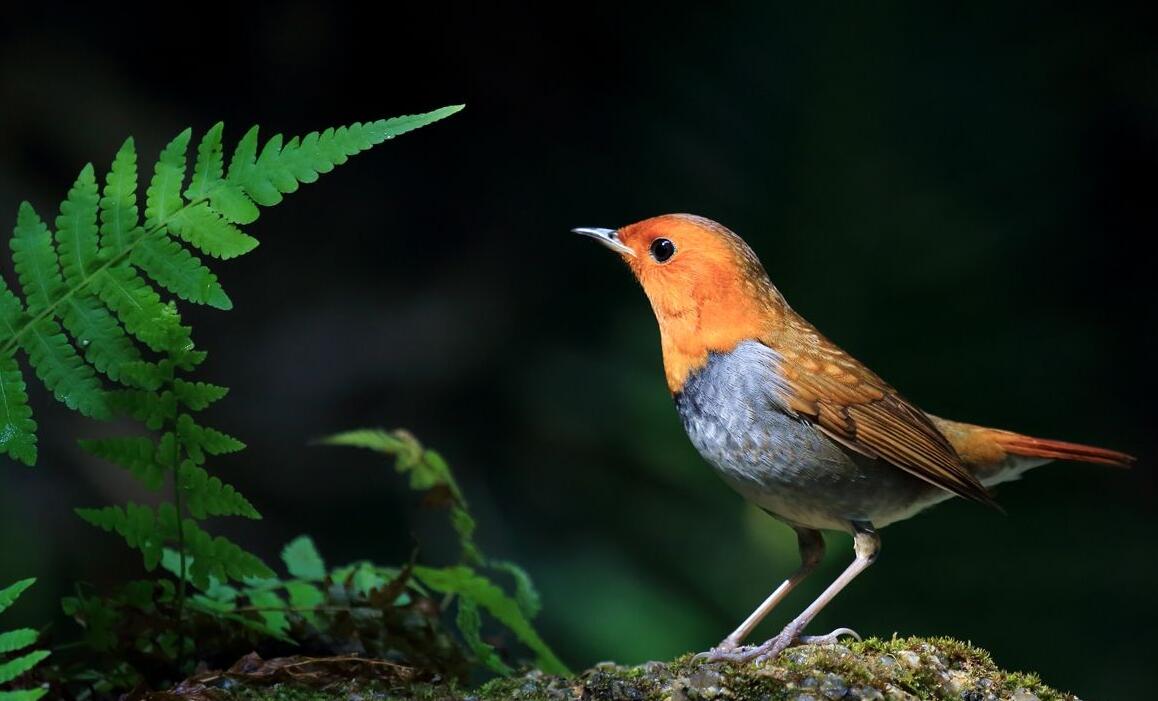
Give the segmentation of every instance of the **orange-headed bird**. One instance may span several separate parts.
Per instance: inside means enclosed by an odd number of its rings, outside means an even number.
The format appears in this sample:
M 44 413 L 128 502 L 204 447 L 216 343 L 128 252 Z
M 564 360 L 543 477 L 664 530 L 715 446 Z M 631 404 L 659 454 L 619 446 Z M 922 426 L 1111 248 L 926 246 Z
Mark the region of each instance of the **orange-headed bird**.
M 758 258 L 739 236 L 714 221 L 685 213 L 655 217 L 620 229 L 580 228 L 573 231 L 596 239 L 621 255 L 644 289 L 658 321 L 666 379 L 687 434 L 700 453 L 735 491 L 797 532 L 802 565 L 706 657 L 710 659 L 738 661 L 774 658 L 795 642 L 828 643 L 852 631 L 842 628 L 823 636 L 800 636 L 807 625 L 846 585 L 874 561 L 881 545 L 877 530 L 955 495 L 994 506 L 988 488 L 1054 459 L 1121 465 L 1133 463 L 1133 457 L 1111 450 L 1039 438 L 942 419 L 922 411 L 792 310 L 768 277 Z M 821 561 L 824 553 L 823 529 L 852 533 L 856 558 L 839 577 L 777 636 L 758 646 L 740 646 L 759 622 Z

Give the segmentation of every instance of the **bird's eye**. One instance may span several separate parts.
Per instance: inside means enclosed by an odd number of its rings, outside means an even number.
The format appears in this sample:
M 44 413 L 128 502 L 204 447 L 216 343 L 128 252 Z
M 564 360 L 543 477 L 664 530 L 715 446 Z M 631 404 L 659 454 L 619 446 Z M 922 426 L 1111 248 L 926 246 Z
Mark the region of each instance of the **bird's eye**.
M 673 256 L 676 250 L 674 245 L 669 239 L 663 238 L 657 238 L 651 243 L 650 252 L 653 259 L 660 263 L 666 262 Z

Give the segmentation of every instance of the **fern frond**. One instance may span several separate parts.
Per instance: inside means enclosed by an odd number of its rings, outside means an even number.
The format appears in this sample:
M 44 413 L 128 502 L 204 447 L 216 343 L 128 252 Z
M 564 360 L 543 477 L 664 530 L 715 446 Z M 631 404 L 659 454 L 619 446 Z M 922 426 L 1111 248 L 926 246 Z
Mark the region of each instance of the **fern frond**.
M 230 485 L 224 483 L 218 478 L 209 475 L 206 470 L 190 461 L 184 461 L 178 472 L 179 483 L 185 496 L 185 504 L 188 511 L 194 518 L 203 519 L 212 516 L 240 516 L 252 519 L 261 519 L 260 515 L 250 502 Z
M 140 361 L 140 352 L 121 326 L 100 300 L 88 295 L 73 295 L 62 302 L 61 309 L 63 325 L 81 348 L 85 359 L 95 368 L 115 381 L 121 380 L 123 364 Z
M 258 244 L 258 240 L 243 232 L 212 209 L 208 203 L 203 202 L 181 210 L 173 215 L 169 222 L 169 229 L 186 241 L 206 254 L 223 260 L 240 256 L 253 250 Z
M 165 471 L 156 459 L 157 445 L 152 439 L 145 437 L 112 437 L 100 439 L 80 441 L 80 447 L 90 454 L 124 468 L 132 474 L 145 486 L 151 490 L 158 490 L 164 483 Z
M 139 229 L 139 218 L 136 200 L 137 178 L 137 160 L 133 139 L 130 137 L 124 142 L 114 158 L 99 204 L 100 224 L 99 249 L 110 257 L 127 250 Z
M 317 616 L 313 609 L 323 604 L 326 599 L 325 594 L 316 586 L 307 582 L 292 580 L 285 583 L 285 588 L 290 605 L 306 622 L 315 627 L 319 625 Z
M 193 559 L 189 569 L 189 579 L 201 590 L 209 586 L 211 576 L 222 582 L 230 580 L 244 580 L 248 578 L 272 578 L 276 574 L 258 558 L 223 537 L 212 537 L 202 529 L 191 519 L 185 519 L 183 524 L 186 547 Z
M 8 653 L 23 649 L 35 643 L 39 636 L 39 632 L 33 629 L 23 628 L 0 633 L 0 654 L 4 653 Z
M 6 660 L 0 659 L 0 685 L 7 684 L 30 670 L 50 655 L 49 651 L 37 650 Z M 28 627 L 0 633 L 0 655 L 22 650 L 34 644 L 39 637 L 39 632 Z M 7 609 L 36 579 L 22 580 L 0 590 L 0 613 Z M 34 701 L 44 695 L 48 690 L 44 687 L 38 688 L 0 691 L 0 701 Z
M 61 264 L 67 284 L 74 289 L 83 285 L 86 277 L 96 267 L 99 246 L 98 212 L 100 199 L 92 164 L 87 164 L 81 171 L 60 208 L 60 212 L 55 222 L 56 238 Z
M 203 136 L 197 148 L 197 155 L 190 184 L 184 194 L 190 200 L 197 200 L 205 198 L 216 188 L 223 178 L 223 157 L 222 136 L 224 126 L 223 122 L 216 122 Z
M 13 680 L 27 672 L 51 655 L 48 651 L 37 650 L 1 663 L 0 664 L 0 684 L 4 684 Z M 32 690 L 42 692 L 44 690 Z
M 249 593 L 250 602 L 255 607 L 267 630 L 265 631 L 277 638 L 288 639 L 290 624 L 287 615 L 287 603 L 277 591 L 265 590 L 263 591 L 253 591 Z
M 16 582 L 0 590 L 0 614 L 6 610 L 18 599 L 21 594 L 35 583 L 35 578 L 27 578 Z
M 496 652 L 494 647 L 482 639 L 481 632 L 482 623 L 478 605 L 473 599 L 466 597 L 460 597 L 458 601 L 458 609 L 456 619 L 456 624 L 466 644 L 482 664 L 493 671 L 501 675 L 511 675 L 514 670 L 504 663 Z
M 536 654 L 538 667 L 547 673 L 569 675 L 567 668 L 554 654 L 534 629 L 524 614 L 519 604 L 488 579 L 468 567 L 462 566 L 443 568 L 434 568 L 419 566 L 414 568 L 414 575 L 424 584 L 434 591 L 445 594 L 455 594 L 472 601 L 508 628 L 522 642 Z
M 34 689 L 27 689 L 4 691 L 0 691 L 0 701 L 37 701 L 48 693 L 48 689 L 44 688 L 36 688 Z
M 35 464 L 37 456 L 36 423 L 33 419 L 23 375 L 12 352 L 0 353 L 0 454 L 7 454 L 29 466 Z M 0 290 L 1 295 L 8 290 Z
M 185 248 L 162 232 L 148 233 L 133 250 L 131 261 L 145 272 L 150 278 L 181 299 L 198 304 L 205 304 L 221 310 L 232 310 L 232 302 L 219 283 L 217 277 Z
M 123 506 L 109 506 L 97 509 L 91 508 L 79 508 L 75 510 L 82 519 L 107 532 L 114 532 L 120 535 L 130 547 L 142 551 L 145 569 L 152 572 L 160 562 L 163 548 L 168 537 L 175 533 L 176 516 L 172 504 L 165 504 L 160 507 L 159 512 L 168 515 L 167 519 L 158 517 L 150 507 L 130 503 Z
M 52 232 L 27 204 L 21 205 L 11 245 L 20 289 L 14 292 L 0 279 L 0 453 L 30 464 L 36 460 L 35 424 L 29 411 L 24 380 L 15 356 L 17 347 L 24 349 L 37 376 L 64 404 L 91 417 L 108 417 L 101 376 L 139 390 L 159 388 L 159 366 L 144 361 L 138 344 L 173 359 L 176 367 L 188 371 L 204 356 L 193 348 L 190 328 L 183 323 L 176 305 L 161 294 L 226 310 L 233 306 L 210 267 L 185 247 L 184 242 L 212 258 L 228 259 L 251 251 L 259 242 L 238 227 L 258 219 L 258 204 L 269 206 L 355 154 L 391 137 L 444 118 L 462 108 L 455 106 L 423 114 L 331 129 L 284 141 L 279 134 L 259 149 L 257 128 L 248 131 L 232 154 L 227 173 L 220 122 L 208 130 L 199 142 L 187 186 L 187 154 L 193 135 L 187 128 L 161 151 L 144 194 L 143 222 L 138 198 L 139 176 L 138 159 L 133 138 L 124 140 L 101 184 L 91 164 L 81 169 L 61 206 Z
M 14 265 L 31 314 L 40 314 L 64 294 L 64 282 L 50 232 L 43 221 L 28 202 L 22 202 L 19 207 L 16 226 L 10 244 L 13 254 Z
M 17 222 L 10 244 L 19 281 L 28 303 L 28 314 L 34 317 L 20 341 L 29 356 L 29 360 L 38 376 L 60 401 L 88 416 L 102 418 L 108 415 L 101 384 L 94 371 L 77 353 L 51 314 L 52 306 L 64 295 L 65 285 L 51 236 L 43 221 L 28 203 L 20 204 Z
M 76 509 L 81 518 L 105 531 L 118 533 L 129 546 L 142 552 L 146 570 L 152 571 L 161 563 L 165 543 L 176 541 L 178 520 L 174 505 L 167 503 L 160 505 L 155 512 L 149 507 L 128 503 L 125 507 L 111 506 L 98 509 Z M 222 582 L 252 578 L 270 578 L 275 575 L 261 560 L 223 537 L 212 537 L 191 519 L 183 519 L 182 524 L 185 546 L 191 559 L 188 574 L 194 585 L 203 590 L 209 587 L 211 576 Z
M 128 415 L 139 421 L 143 422 L 150 430 L 160 430 L 163 426 L 166 419 L 175 415 L 177 403 L 175 394 L 167 390 L 160 392 L 143 390 L 125 389 L 108 392 L 108 404 L 119 413 Z
M 104 390 L 94 371 L 77 353 L 56 320 L 45 318 L 30 325 L 21 338 L 21 343 L 36 374 L 57 399 L 70 408 L 92 418 L 107 419 L 110 415 Z
M 282 551 L 281 557 L 290 575 L 298 579 L 314 581 L 322 581 L 326 576 L 326 566 L 313 541 L 309 536 L 302 535 L 296 538 L 285 546 Z
M 163 226 L 169 217 L 185 205 L 181 192 L 185 174 L 187 149 L 192 130 L 187 128 L 176 137 L 163 149 L 155 166 L 154 175 L 146 192 L 145 226 L 146 230 L 156 230 Z
M 136 389 L 152 391 L 158 390 L 167 377 L 169 372 L 162 368 L 167 361 L 156 363 L 141 360 L 122 363 L 119 368 L 121 382 L 129 387 Z
M 257 156 L 258 129 L 254 127 L 245 134 L 231 159 L 227 181 L 240 186 L 253 201 L 262 206 L 272 206 L 281 201 L 282 195 L 294 192 L 300 183 L 312 183 L 322 174 L 345 162 L 351 156 L 393 137 L 442 119 L 461 110 L 462 105 L 446 107 L 426 114 L 401 117 L 310 133 L 300 139 L 292 139 L 283 145 L 281 135 L 273 136 Z
M 493 569 L 510 574 L 515 581 L 516 587 L 515 599 L 523 613 L 529 619 L 535 619 L 542 607 L 540 596 L 529 574 L 518 564 L 508 561 L 492 561 L 487 564 Z
M 114 311 L 127 330 L 139 339 L 153 351 L 161 352 L 174 345 L 191 345 L 191 330 L 183 325 L 174 305 L 163 302 L 158 294 L 126 263 L 104 269 L 95 279 L 94 285 L 101 300 Z
M 213 403 L 225 397 L 230 390 L 226 387 L 204 382 L 193 382 L 177 379 L 173 383 L 173 390 L 180 402 L 190 409 L 196 411 L 203 410 Z
M 235 438 L 215 429 L 198 425 L 188 414 L 182 414 L 177 421 L 177 432 L 181 439 L 182 443 L 196 461 L 200 462 L 202 458 L 202 452 L 212 455 L 218 455 L 236 452 L 245 449 L 245 444 Z

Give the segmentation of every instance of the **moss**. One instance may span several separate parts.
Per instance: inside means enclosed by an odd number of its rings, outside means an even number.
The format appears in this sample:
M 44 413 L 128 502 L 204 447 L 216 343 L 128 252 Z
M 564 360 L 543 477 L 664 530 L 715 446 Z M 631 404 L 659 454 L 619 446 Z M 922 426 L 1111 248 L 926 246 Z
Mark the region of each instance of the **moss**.
M 421 701 L 732 701 L 751 699 L 755 701 L 891 701 L 933 700 L 980 701 L 1057 701 L 1077 699 L 1044 685 L 1036 675 L 1000 670 L 985 651 L 949 638 L 901 638 L 889 640 L 872 639 L 847 645 L 793 647 L 773 663 L 736 665 L 695 661 L 691 653 L 668 663 L 652 662 L 628 668 L 605 662 L 570 679 L 535 673 L 493 680 L 472 691 L 438 681 L 410 684 L 360 684 L 352 680 L 313 689 L 285 686 L 218 689 L 210 698 L 221 701 L 329 701 L 338 699 Z

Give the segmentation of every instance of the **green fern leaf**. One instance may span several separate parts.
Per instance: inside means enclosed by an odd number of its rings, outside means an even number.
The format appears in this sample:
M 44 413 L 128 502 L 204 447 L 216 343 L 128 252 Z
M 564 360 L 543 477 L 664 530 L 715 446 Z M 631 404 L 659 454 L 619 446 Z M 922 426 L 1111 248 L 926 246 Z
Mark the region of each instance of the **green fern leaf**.
M 181 320 L 174 305 L 163 302 L 158 293 L 126 264 L 108 267 L 96 278 L 95 286 L 101 300 L 117 314 L 127 330 L 156 352 L 191 346 L 190 329 L 181 325 Z
M 0 701 L 37 701 L 45 695 L 49 690 L 45 688 L 37 688 L 33 689 L 29 689 L 0 691 Z
M 216 276 L 185 248 L 162 232 L 154 232 L 145 236 L 133 250 L 131 260 L 151 278 L 163 287 L 184 300 L 199 304 L 205 304 L 223 310 L 232 309 L 232 302 L 220 285 Z
M 526 619 L 534 619 L 541 610 L 541 599 L 528 573 L 520 566 L 515 563 L 507 561 L 491 561 L 489 567 L 510 574 L 515 581 L 516 587 L 515 598 Z
M 223 168 L 222 135 L 224 126 L 222 122 L 218 122 L 206 132 L 199 143 L 191 181 L 184 195 L 190 200 L 196 200 L 208 197 L 210 193 L 223 180 Z
M 107 396 L 109 405 L 120 414 L 126 414 L 143 423 L 151 430 L 160 430 L 167 419 L 171 418 L 176 415 L 176 396 L 170 391 L 159 392 L 143 390 L 126 389 L 110 391 Z
M 19 598 L 21 594 L 35 583 L 36 578 L 28 578 L 18 581 L 0 590 L 0 614 L 6 610 Z
M 438 485 L 446 485 L 461 503 L 461 495 L 444 461 L 431 451 L 424 450 L 421 444 L 410 434 L 401 430 L 389 432 L 379 429 L 358 429 L 322 438 L 322 444 L 361 447 L 396 457 L 395 468 L 397 472 L 408 475 L 410 487 L 416 490 L 426 490 Z M 432 453 L 437 459 L 433 460 L 426 459 L 428 452 Z
M 112 166 L 107 176 L 103 194 L 99 202 L 100 216 L 100 249 L 110 254 L 121 253 L 129 247 L 139 232 L 139 215 L 136 202 L 136 192 L 138 179 L 136 153 L 132 137 L 126 139 L 114 158 Z
M 223 537 L 214 538 L 204 531 L 191 519 L 185 519 L 183 523 L 186 547 L 193 559 L 189 569 L 189 579 L 200 589 L 208 588 L 211 576 L 222 582 L 255 578 L 265 579 L 275 577 L 275 573 L 271 570 L 258 558 Z
M 222 181 L 210 194 L 210 203 L 211 207 L 229 221 L 241 225 L 250 224 L 258 218 L 259 212 L 257 205 L 246 195 L 242 188 L 236 184 Z
M 23 628 L 0 633 L 0 653 L 8 653 L 25 648 L 35 643 L 39 636 L 39 632 L 34 629 Z
M 503 675 L 511 675 L 514 671 L 500 659 L 493 646 L 482 640 L 481 633 L 481 616 L 475 601 L 465 597 L 460 597 L 458 603 L 458 610 L 456 618 L 456 624 L 465 642 L 481 663 L 496 673 Z
M 50 655 L 48 651 L 33 651 L 12 659 L 0 661 L 0 685 L 6 684 L 26 673 Z M 0 655 L 24 649 L 35 643 L 40 635 L 36 630 L 23 628 L 0 633 Z M 0 590 L 0 613 L 8 609 L 26 589 L 35 583 L 35 579 L 29 578 L 17 582 Z M 17 701 L 27 699 L 35 699 L 43 696 L 46 690 L 42 688 L 25 690 L 0 691 L 0 701 Z
M 319 621 L 314 609 L 325 603 L 325 596 L 319 588 L 312 584 L 306 582 L 293 580 L 285 583 L 285 589 L 288 596 L 290 606 L 309 624 L 315 627 L 319 627 Z
M 155 166 L 154 175 L 146 192 L 145 227 L 150 230 L 163 226 L 171 215 L 184 206 L 181 190 L 185 174 L 187 148 L 191 135 L 191 129 L 186 128 L 163 149 Z
M 122 363 L 119 367 L 120 381 L 130 387 L 143 390 L 155 391 L 160 388 L 167 375 L 167 371 L 163 369 L 161 364 L 144 361 L 131 361 Z
M 307 609 L 313 609 L 325 603 L 326 596 L 318 586 L 308 582 L 297 580 L 284 581 L 284 586 L 291 606 L 313 622 L 312 612 Z
M 505 626 L 522 642 L 536 654 L 538 667 L 546 673 L 568 675 L 569 671 L 539 636 L 525 616 L 518 603 L 485 577 L 465 565 L 440 569 L 420 566 L 414 568 L 414 575 L 429 588 L 440 593 L 457 595 L 470 599 Z
M 50 318 L 44 318 L 29 325 L 20 341 L 36 374 L 57 399 L 72 409 L 92 418 L 105 419 L 111 416 L 104 391 L 98 378 L 91 367 L 78 355 L 57 322 Z
M 345 162 L 349 157 L 395 136 L 429 124 L 458 112 L 462 105 L 442 108 L 428 113 L 362 123 L 308 134 L 299 140 L 295 138 L 283 145 L 281 135 L 276 135 L 269 140 L 259 156 L 255 158 L 258 136 L 256 126 L 246 133 L 238 147 L 230 164 L 228 181 L 240 185 L 257 204 L 270 207 L 281 201 L 282 194 L 296 191 L 299 183 L 310 183 L 316 181 L 318 176 Z
M 218 478 L 209 475 L 205 469 L 189 461 L 185 461 L 179 471 L 179 482 L 185 497 L 185 504 L 189 512 L 194 518 L 203 519 L 213 516 L 241 516 L 252 519 L 261 519 L 260 515 L 250 502 L 230 485 L 224 483 Z
M 164 483 L 165 471 L 155 458 L 157 446 L 152 439 L 144 437 L 112 437 L 93 440 L 83 440 L 79 442 L 81 448 L 90 454 L 122 467 L 130 472 L 150 490 L 158 490 Z
M 27 202 L 21 204 L 11 244 L 16 272 L 29 304 L 29 313 L 38 315 L 28 326 L 20 339 L 38 376 L 60 401 L 88 416 L 103 417 L 108 415 L 100 382 L 90 366 L 82 360 L 48 311 L 64 294 L 64 282 L 50 233 L 44 223 Z
M 238 440 L 218 430 L 198 425 L 188 414 L 182 414 L 177 421 L 177 431 L 182 443 L 198 463 L 202 460 L 202 452 L 212 455 L 218 455 L 236 452 L 245 449 L 245 444 Z
M 203 382 L 193 382 L 177 379 L 173 383 L 173 390 L 179 400 L 187 407 L 195 411 L 200 411 L 226 396 L 230 390 L 226 387 Z
M 155 460 L 163 467 L 172 470 L 176 468 L 177 461 L 180 457 L 180 447 L 177 441 L 176 435 L 172 432 L 166 432 L 162 434 L 155 455 Z
M 250 602 L 254 606 L 269 632 L 275 636 L 283 639 L 287 637 L 290 625 L 286 612 L 287 604 L 277 592 L 266 590 L 264 591 L 254 591 L 249 593 Z
M 10 241 L 15 268 L 31 314 L 39 314 L 48 308 L 63 295 L 65 287 L 57 256 L 53 244 L 52 237 L 43 221 L 28 202 L 22 202 L 19 207 L 17 221 L 13 237 Z
M 0 663 L 0 684 L 5 684 L 22 675 L 33 668 L 50 655 L 49 651 L 34 651 L 7 661 Z
M 74 289 L 84 284 L 85 279 L 97 264 L 99 233 L 97 222 L 99 204 L 100 200 L 92 163 L 82 169 L 66 198 L 61 204 L 59 214 L 55 222 L 57 244 L 64 276 L 69 287 Z
M 326 566 L 310 536 L 301 535 L 285 546 L 281 554 L 282 559 L 290 575 L 299 579 L 313 581 L 322 581 L 326 576 Z
M 175 513 L 171 504 L 163 504 L 158 511 L 163 514 L 168 511 L 168 519 L 158 518 L 151 508 L 130 503 L 123 508 L 118 506 L 109 506 L 97 509 L 89 508 L 81 508 L 74 510 L 82 519 L 108 532 L 114 532 L 120 535 L 130 547 L 142 551 L 145 569 L 152 572 L 160 562 L 166 538 L 175 535 Z
M 259 244 L 256 239 L 243 232 L 212 209 L 205 203 L 200 203 L 181 210 L 173 215 L 169 223 L 169 229 L 186 241 L 208 255 L 222 259 L 230 259 L 252 251 Z
M 26 465 L 34 465 L 37 457 L 36 423 L 33 419 L 23 375 L 12 352 L 0 353 L 0 454 L 7 454 Z
M 64 327 L 71 335 L 82 350 L 84 357 L 91 365 L 114 381 L 121 379 L 121 369 L 124 363 L 140 362 L 140 352 L 117 321 L 98 298 L 75 294 L 62 302 L 60 310 Z
M 263 197 L 255 195 L 246 185 L 251 180 L 255 169 L 258 144 L 258 128 L 255 124 L 243 135 L 235 149 L 228 170 L 227 181 L 244 189 L 247 195 L 258 204 L 269 206 L 263 202 Z M 267 201 L 271 196 L 266 193 L 260 193 Z

